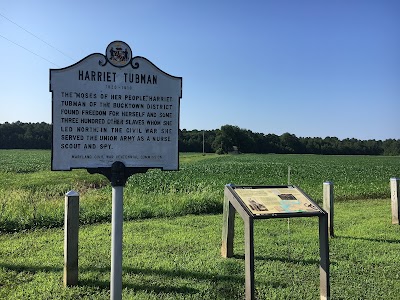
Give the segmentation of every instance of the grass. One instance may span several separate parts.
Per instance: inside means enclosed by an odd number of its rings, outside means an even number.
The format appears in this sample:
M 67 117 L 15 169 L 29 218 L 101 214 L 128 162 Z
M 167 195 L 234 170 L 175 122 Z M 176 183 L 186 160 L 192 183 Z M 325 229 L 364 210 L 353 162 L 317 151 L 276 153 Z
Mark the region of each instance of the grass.
M 243 223 L 238 216 L 235 231 L 235 258 L 225 259 L 220 256 L 222 215 L 190 215 L 175 218 L 139 220 L 124 223 L 123 274 L 123 299 L 244 299 L 244 244 Z M 0 299 L 109 299 L 110 263 L 110 224 L 85 225 L 80 230 L 79 271 L 79 286 L 70 288 L 62 288 L 63 253 L 63 232 L 60 228 L 0 235 Z M 397 299 L 400 292 L 398 261 L 398 254 L 400 250 L 400 227 L 391 225 L 390 214 L 390 199 L 339 202 L 335 207 L 335 227 L 336 237 L 330 240 L 331 276 L 331 299 Z M 260 220 L 255 222 L 255 274 L 257 299 L 319 299 L 319 279 L 318 222 L 317 218 L 290 219 L 289 228 L 287 220 Z
M 398 262 L 400 227 L 391 225 L 389 178 L 400 176 L 400 157 L 285 155 L 223 155 L 180 154 L 181 170 L 177 172 L 164 172 L 153 170 L 130 177 L 124 190 L 124 228 L 123 299 L 244 299 L 244 247 L 243 222 L 238 218 L 236 223 L 235 258 L 223 259 L 220 254 L 222 219 L 223 186 L 228 183 L 243 185 L 278 185 L 287 183 L 288 167 L 291 167 L 291 183 L 298 185 L 321 204 L 322 198 L 322 183 L 327 180 L 335 182 L 335 237 L 330 242 L 332 299 L 397 299 L 400 292 L 400 280 Z M 65 172 L 50 172 L 50 151 L 26 151 L 0 151 L 0 299 L 109 299 L 110 263 L 110 251 L 111 187 L 105 178 L 99 175 L 91 175 L 84 170 Z M 256 293 L 258 299 L 319 299 L 319 283 L 318 220 L 314 218 L 255 221 Z M 64 194 L 72 188 L 80 193 L 80 250 L 79 255 L 80 277 L 78 286 L 66 289 L 62 287 Z

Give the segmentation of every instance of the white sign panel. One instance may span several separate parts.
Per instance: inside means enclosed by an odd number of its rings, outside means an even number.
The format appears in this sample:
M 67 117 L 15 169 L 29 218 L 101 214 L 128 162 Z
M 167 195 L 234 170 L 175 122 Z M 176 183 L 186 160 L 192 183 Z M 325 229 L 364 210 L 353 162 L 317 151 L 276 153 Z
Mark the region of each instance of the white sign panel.
M 110 167 L 115 161 L 121 161 L 128 167 L 138 167 L 161 168 L 165 170 L 175 170 L 179 169 L 178 154 L 178 139 L 180 99 L 182 94 L 182 78 L 169 75 L 158 68 L 144 57 L 132 57 L 131 49 L 125 42 L 115 41 L 106 48 L 106 56 L 99 53 L 91 54 L 77 63 L 66 68 L 50 70 L 50 89 L 52 96 L 53 141 L 52 148 L 52 170 L 70 170 L 76 168 L 87 168 Z

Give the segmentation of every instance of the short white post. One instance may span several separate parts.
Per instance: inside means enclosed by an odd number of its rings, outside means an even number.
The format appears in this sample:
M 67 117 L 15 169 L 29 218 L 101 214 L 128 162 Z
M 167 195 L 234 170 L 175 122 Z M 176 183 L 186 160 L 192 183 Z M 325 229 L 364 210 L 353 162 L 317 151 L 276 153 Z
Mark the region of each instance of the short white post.
M 122 300 L 122 253 L 123 231 L 123 186 L 112 186 L 112 227 L 111 268 L 110 297 L 111 300 Z
M 64 230 L 64 270 L 63 281 L 64 287 L 78 285 L 78 246 L 79 224 L 79 193 L 73 191 L 69 191 L 65 196 L 65 207 Z
M 392 218 L 392 224 L 399 224 L 400 208 L 399 204 L 400 200 L 399 188 L 400 184 L 400 178 L 392 178 L 390 179 L 391 193 L 391 198 Z
M 323 182 L 323 206 L 324 210 L 328 213 L 328 227 L 329 235 L 330 237 L 334 237 L 334 191 L 334 186 L 333 182 Z

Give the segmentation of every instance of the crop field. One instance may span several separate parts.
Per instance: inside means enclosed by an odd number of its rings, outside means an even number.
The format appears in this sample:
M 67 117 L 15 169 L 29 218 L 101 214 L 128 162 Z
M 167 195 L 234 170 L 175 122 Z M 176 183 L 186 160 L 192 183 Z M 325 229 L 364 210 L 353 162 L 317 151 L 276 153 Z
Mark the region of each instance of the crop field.
M 390 198 L 389 178 L 400 176 L 400 157 L 291 155 L 222 155 L 180 154 L 180 171 L 163 172 L 154 168 L 146 173 L 131 176 L 124 190 L 124 216 L 126 220 L 131 220 L 144 218 L 180 216 L 188 214 L 218 214 L 222 212 L 223 190 L 225 185 L 231 183 L 238 185 L 283 185 L 288 183 L 288 170 L 290 166 L 290 183 L 299 186 L 317 202 L 322 203 L 322 185 L 324 181 L 333 181 L 335 186 L 335 201 L 362 199 Z M 107 179 L 100 175 L 92 175 L 83 170 L 50 172 L 51 151 L 39 150 L 1 150 L 0 155 L 0 232 L 13 232 L 25 229 L 45 227 L 59 227 L 63 225 L 64 203 L 64 194 L 70 190 L 76 190 L 81 195 L 81 223 L 86 224 L 111 220 L 111 188 Z
M 322 183 L 331 180 L 335 185 L 335 237 L 330 239 L 331 299 L 383 299 L 396 300 L 400 292 L 399 276 L 400 226 L 391 224 L 389 179 L 400 176 L 400 157 L 287 155 L 206 155 L 180 154 L 180 171 L 166 172 L 154 170 L 132 176 L 127 183 L 124 194 L 123 299 L 226 299 L 235 300 L 244 299 L 244 245 L 243 222 L 238 215 L 235 230 L 234 258 L 224 259 L 220 255 L 221 240 L 223 191 L 226 184 L 249 185 L 284 185 L 288 183 L 288 170 L 290 166 L 290 183 L 297 185 L 318 202 L 322 203 Z M 109 182 L 100 175 L 92 175 L 83 170 L 64 172 L 50 172 L 50 151 L 14 151 L 0 151 L 0 299 L 109 299 L 110 271 L 110 250 L 111 188 Z M 257 299 L 319 299 L 319 269 L 318 220 L 314 218 L 293 218 L 255 221 L 255 291 Z M 80 193 L 79 285 L 65 289 L 62 284 L 64 196 L 66 192 L 73 189 Z

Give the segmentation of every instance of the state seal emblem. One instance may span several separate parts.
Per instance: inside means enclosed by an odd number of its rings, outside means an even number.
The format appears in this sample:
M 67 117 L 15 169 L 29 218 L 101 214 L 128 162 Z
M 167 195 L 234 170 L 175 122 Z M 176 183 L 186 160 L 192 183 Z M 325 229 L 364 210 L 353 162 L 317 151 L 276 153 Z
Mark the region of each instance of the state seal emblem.
M 115 41 L 111 43 L 107 46 L 106 52 L 106 56 L 108 60 L 113 66 L 118 67 L 123 67 L 130 63 L 132 58 L 132 53 L 131 49 L 127 43 L 120 41 Z

